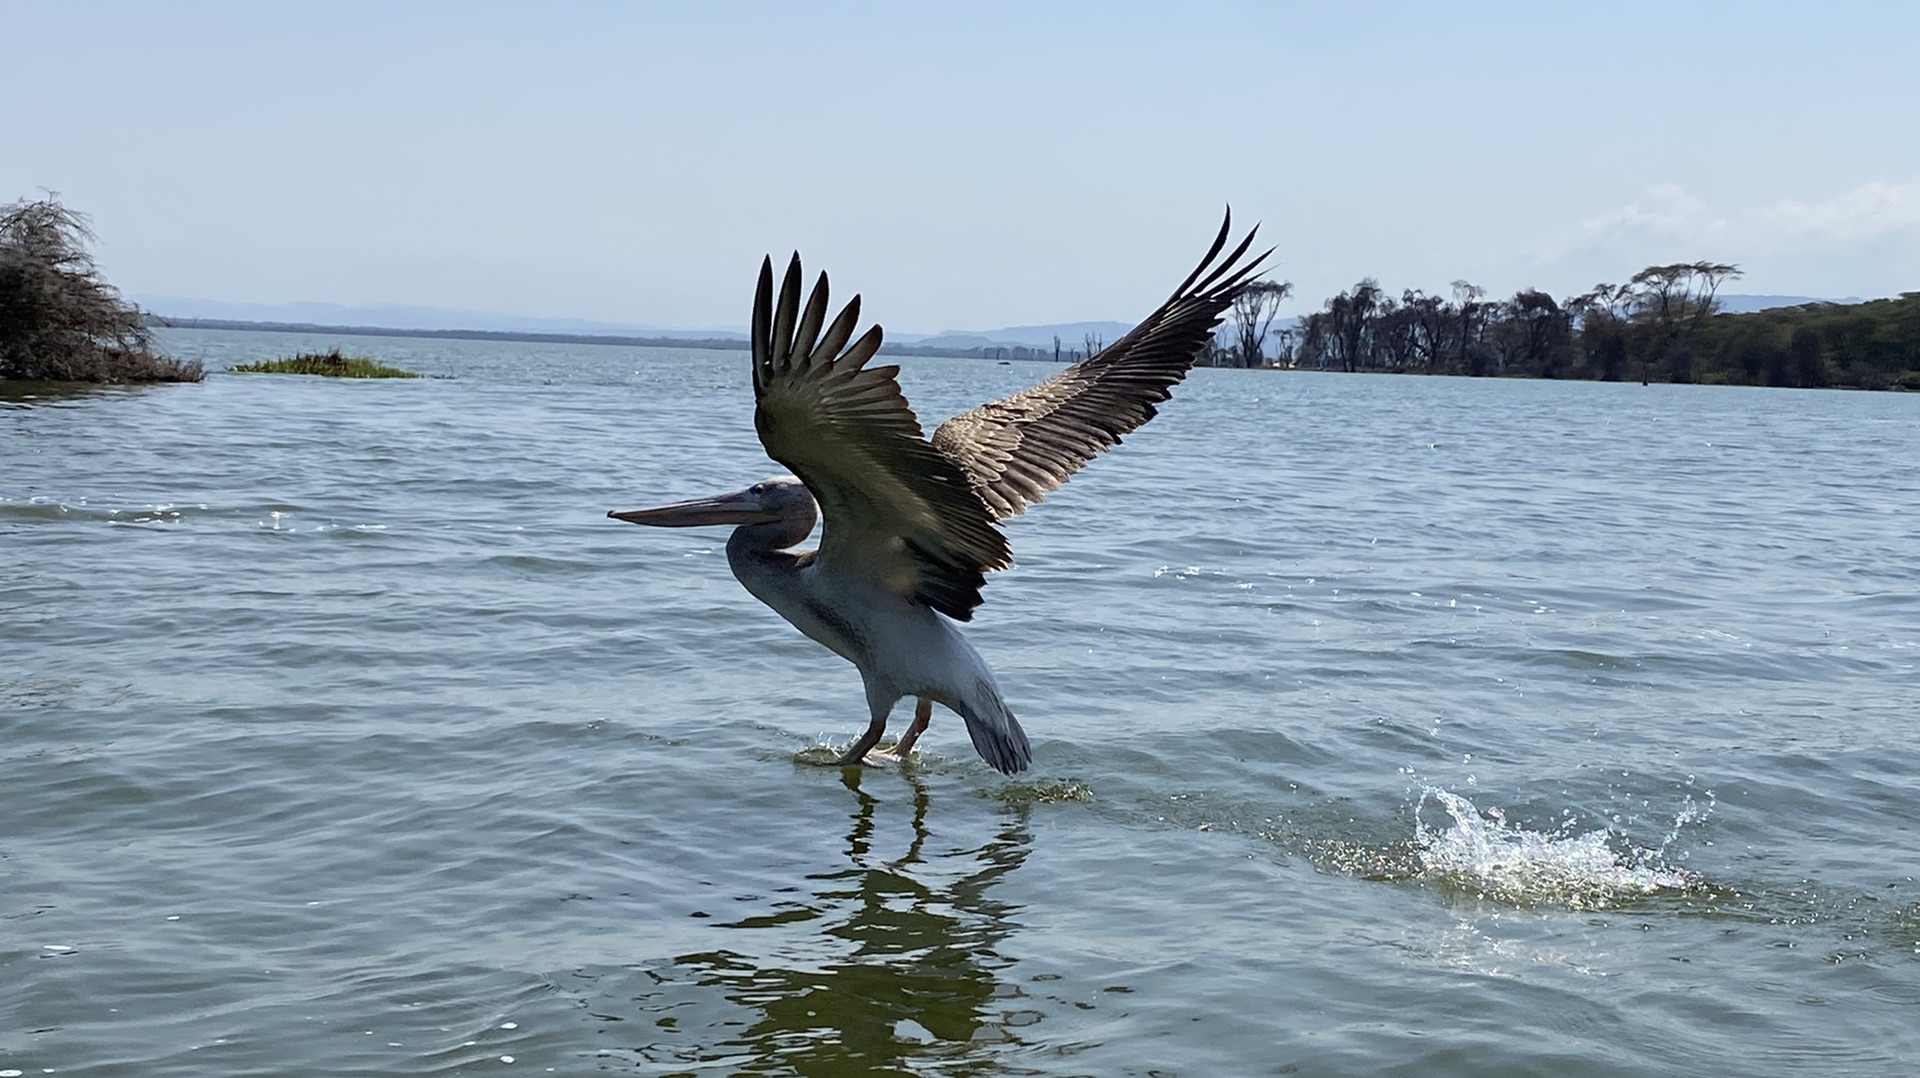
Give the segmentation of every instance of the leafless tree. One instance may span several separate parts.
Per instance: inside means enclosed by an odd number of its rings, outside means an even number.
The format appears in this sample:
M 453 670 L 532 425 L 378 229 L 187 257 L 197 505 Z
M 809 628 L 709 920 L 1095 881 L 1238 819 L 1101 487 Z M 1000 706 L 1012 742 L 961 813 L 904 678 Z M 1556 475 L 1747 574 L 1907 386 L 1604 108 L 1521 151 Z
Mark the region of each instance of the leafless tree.
M 198 362 L 184 363 L 156 354 L 139 311 L 122 300 L 118 292 L 101 277 L 87 248 L 96 238 L 84 215 L 62 206 L 52 192 L 42 199 L 18 201 L 0 208 L 0 379 L 95 382 L 197 381 L 204 377 Z

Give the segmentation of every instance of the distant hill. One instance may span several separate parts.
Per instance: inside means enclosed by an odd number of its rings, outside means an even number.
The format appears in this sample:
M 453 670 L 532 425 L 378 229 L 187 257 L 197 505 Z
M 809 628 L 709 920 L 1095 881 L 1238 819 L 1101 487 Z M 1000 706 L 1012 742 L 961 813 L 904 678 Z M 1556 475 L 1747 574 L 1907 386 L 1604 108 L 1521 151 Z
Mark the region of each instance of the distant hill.
M 1012 347 L 1018 343 L 1013 341 L 972 334 L 946 333 L 930 337 L 901 334 L 888 334 L 888 343 L 909 344 L 916 347 L 920 346 L 968 350 L 1001 347 Z
M 397 305 L 351 305 L 311 302 L 273 304 L 218 301 L 159 295 L 140 295 L 128 297 L 141 308 L 170 321 L 252 323 L 314 327 L 355 327 L 417 332 L 469 332 L 660 339 L 745 340 L 747 333 L 741 328 L 672 329 L 651 324 L 536 317 L 458 309 Z M 1091 333 L 1110 343 L 1132 327 L 1125 322 L 1096 321 L 1008 327 L 988 330 L 954 330 L 933 334 L 887 332 L 891 343 L 934 349 L 966 351 L 1021 346 L 1051 350 L 1056 335 L 1063 349 L 1083 349 L 1085 336 Z
M 706 349 L 741 351 L 748 345 L 745 335 L 717 336 L 688 336 L 559 333 L 530 330 L 420 329 L 370 325 L 343 325 L 168 316 L 147 312 L 140 317 L 148 327 L 205 330 L 320 334 L 332 336 L 374 336 Z M 889 340 L 881 346 L 881 354 L 940 356 L 967 358 L 1040 360 L 1052 358 L 1050 350 L 1030 349 L 1025 346 L 952 347 Z
M 359 306 L 311 302 L 276 304 L 242 303 L 163 296 L 129 296 L 140 307 L 169 320 L 209 320 L 318 326 L 363 327 L 413 331 L 468 331 L 661 338 L 734 338 L 746 340 L 746 332 L 735 329 L 669 329 L 647 324 L 533 317 L 467 310 L 395 305 Z
M 1799 296 L 1744 294 L 1730 294 L 1717 297 L 1720 311 L 1724 313 L 1750 313 L 1758 311 L 1816 303 L 1855 304 L 1864 301 L 1858 297 L 1848 297 L 1836 299 Z
M 899 339 L 926 346 L 967 349 L 1016 346 L 1051 349 L 1055 337 L 1059 338 L 1062 349 L 1081 349 L 1086 334 L 1094 334 L 1109 344 L 1133 327 L 1128 323 L 1109 321 L 1094 321 L 1008 327 L 989 330 L 953 330 L 920 339 L 904 334 Z

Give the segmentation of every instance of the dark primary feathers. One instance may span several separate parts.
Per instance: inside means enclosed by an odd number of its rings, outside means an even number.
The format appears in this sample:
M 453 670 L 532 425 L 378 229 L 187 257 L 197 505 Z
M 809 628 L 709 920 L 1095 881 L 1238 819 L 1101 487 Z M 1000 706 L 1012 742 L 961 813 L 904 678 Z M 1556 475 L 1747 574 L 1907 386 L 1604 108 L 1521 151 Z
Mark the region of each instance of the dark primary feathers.
M 819 555 L 822 566 L 849 565 L 893 592 L 965 622 L 980 603 L 984 573 L 1010 566 L 1012 553 L 994 522 L 1017 514 L 1149 419 L 1205 348 L 1224 312 L 1267 255 L 1243 259 L 1255 235 L 1253 230 L 1222 260 L 1231 214 L 1200 264 L 1161 307 L 1113 345 L 1036 386 L 947 420 L 928 441 L 896 382 L 897 366 L 865 367 L 881 345 L 882 331 L 877 324 L 849 345 L 860 312 L 857 295 L 823 331 L 828 302 L 828 279 L 821 273 L 802 310 L 802 270 L 795 254 L 774 304 L 772 260 L 764 261 L 755 300 L 752 341 L 757 431 L 770 457 L 793 471 L 819 500 L 825 524 Z
M 1061 485 L 1091 459 L 1152 418 L 1204 349 L 1234 298 L 1271 251 L 1241 262 L 1257 231 L 1257 226 L 1221 261 L 1214 263 L 1229 237 L 1230 211 L 1210 249 L 1199 265 L 1161 307 L 1116 342 L 1095 355 L 1030 388 L 948 419 L 936 429 L 931 443 L 961 467 L 996 521 L 1013 516 Z
M 770 457 L 794 471 L 819 501 L 825 523 L 819 555 L 822 566 L 849 565 L 890 590 L 964 622 L 981 601 L 982 573 L 1011 565 L 1010 549 L 958 466 L 929 444 L 896 382 L 897 366 L 864 367 L 881 345 L 882 330 L 876 325 L 848 346 L 860 311 L 857 296 L 821 334 L 828 303 L 828 283 L 823 273 L 801 312 L 801 267 L 797 254 L 788 267 L 775 310 L 770 259 L 763 264 L 755 301 L 752 341 L 757 431 Z

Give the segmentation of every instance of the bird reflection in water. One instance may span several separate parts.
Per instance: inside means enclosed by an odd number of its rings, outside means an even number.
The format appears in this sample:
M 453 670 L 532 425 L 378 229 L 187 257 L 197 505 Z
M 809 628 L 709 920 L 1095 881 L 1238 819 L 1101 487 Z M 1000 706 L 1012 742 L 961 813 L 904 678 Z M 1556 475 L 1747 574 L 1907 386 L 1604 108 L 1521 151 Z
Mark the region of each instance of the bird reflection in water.
M 669 1032 L 664 1039 L 636 1050 L 649 1061 L 741 1073 L 832 1075 L 927 1073 L 966 1075 L 996 1073 L 1003 1050 L 1013 1041 L 1001 1012 L 1018 1005 L 996 974 L 1013 963 L 994 949 L 1016 928 L 1017 907 L 994 899 L 992 888 L 1027 859 L 1031 840 L 1025 806 L 1009 807 L 995 836 L 978 848 L 928 850 L 930 793 L 910 771 L 885 777 L 911 784 L 911 836 L 903 853 L 888 859 L 886 803 L 861 788 L 863 771 L 848 768 L 841 779 L 856 800 L 846 840 L 846 866 L 806 877 L 811 896 L 789 895 L 769 912 L 717 925 L 725 929 L 778 934 L 765 942 L 745 940 L 740 948 L 685 955 L 650 975 L 659 985 L 646 1002 L 678 1014 L 649 1023 Z M 725 1017 L 715 1013 L 710 994 L 716 988 L 730 1004 Z M 707 999 L 688 998 L 689 979 Z

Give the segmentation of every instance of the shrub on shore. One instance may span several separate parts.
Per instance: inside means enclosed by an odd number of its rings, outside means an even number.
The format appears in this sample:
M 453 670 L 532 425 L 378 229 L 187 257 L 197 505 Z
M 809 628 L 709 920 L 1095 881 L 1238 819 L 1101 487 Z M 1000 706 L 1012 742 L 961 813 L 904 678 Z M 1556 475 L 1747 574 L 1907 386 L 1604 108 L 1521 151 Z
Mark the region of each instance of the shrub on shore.
M 282 373 L 354 378 L 415 378 L 420 376 L 413 372 L 380 364 L 369 358 L 343 355 L 337 346 L 324 353 L 310 352 L 281 359 L 233 366 L 227 369 L 235 373 Z
M 0 380 L 115 383 L 199 381 L 205 376 L 200 363 L 158 355 L 138 309 L 123 301 L 117 290 L 102 279 L 87 248 L 96 238 L 84 215 L 63 207 L 52 194 L 40 200 L 22 200 L 0 207 Z

